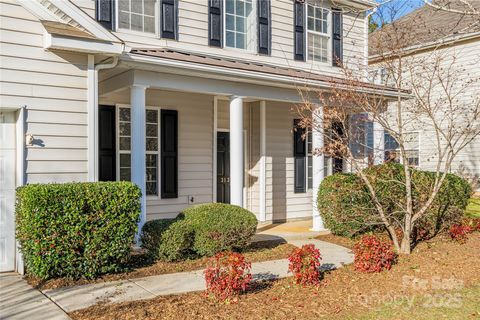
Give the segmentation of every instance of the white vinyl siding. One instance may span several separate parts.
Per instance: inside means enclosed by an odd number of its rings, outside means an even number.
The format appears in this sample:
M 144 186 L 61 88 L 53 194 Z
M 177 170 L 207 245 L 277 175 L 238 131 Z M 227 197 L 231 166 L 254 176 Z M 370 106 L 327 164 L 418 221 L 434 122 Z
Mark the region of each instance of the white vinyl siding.
M 1 0 L 0 5 L 0 80 L 0 107 L 11 107 L 26 106 L 26 131 L 34 136 L 35 142 L 33 146 L 28 146 L 26 150 L 26 183 L 32 183 L 79 181 L 86 181 L 87 175 L 87 56 L 83 54 L 75 54 L 66 52 L 56 53 L 45 51 L 43 45 L 44 29 L 40 21 L 17 2 L 12 0 Z
M 480 39 L 478 38 L 462 42 L 458 42 L 454 45 L 438 49 L 438 54 L 444 57 L 450 57 L 449 60 L 444 60 L 443 68 L 448 68 L 455 71 L 451 72 L 459 72 L 460 79 L 478 79 L 480 76 L 480 65 L 478 62 L 480 59 Z M 419 147 L 418 154 L 419 168 L 423 170 L 436 170 L 438 155 L 435 131 L 431 126 L 431 120 L 422 118 L 415 121 L 408 121 L 407 131 L 416 131 L 419 135 Z M 480 176 L 480 137 L 477 136 L 473 141 L 456 156 L 452 164 L 451 172 L 459 172 L 463 175 L 471 177 L 476 176 Z M 459 99 L 459 101 L 471 101 L 472 94 L 480 92 L 480 81 L 476 81 Z M 417 57 L 422 60 L 431 56 L 432 51 L 426 51 Z M 396 105 L 391 104 L 392 112 L 395 112 Z M 403 117 L 407 120 L 408 114 L 404 113 Z M 456 60 L 453 66 L 451 58 Z M 431 95 L 434 96 L 442 93 L 438 92 Z M 371 68 L 378 68 L 374 64 Z M 411 158 L 416 158 L 414 154 Z M 465 106 L 466 110 L 469 106 Z
M 178 0 L 178 41 L 163 39 L 148 33 L 133 32 L 118 30 L 115 34 L 125 42 L 127 46 L 134 48 L 157 47 L 166 47 L 186 51 L 191 51 L 214 55 L 219 55 L 241 60 L 272 64 L 287 67 L 297 68 L 329 75 L 342 76 L 340 68 L 333 67 L 327 63 L 311 61 L 304 62 L 294 60 L 293 17 L 293 4 L 291 0 L 277 0 L 271 1 L 271 26 L 272 30 L 271 41 L 271 57 L 257 54 L 257 44 L 252 42 L 251 50 L 232 50 L 225 45 L 225 49 L 208 46 L 208 1 L 186 0 Z M 344 31 L 343 36 L 343 46 L 344 64 L 357 68 L 358 64 L 365 65 L 364 49 L 366 33 L 365 32 L 364 13 L 359 14 L 355 11 L 345 10 L 343 16 Z M 89 4 L 82 0 L 72 0 L 75 2 L 80 1 L 83 10 Z M 255 21 L 253 25 L 256 29 L 256 9 L 252 16 Z M 94 7 L 94 1 L 90 1 L 91 11 Z M 256 38 L 256 30 L 252 34 L 252 40 Z M 327 52 L 329 58 L 332 52 Z

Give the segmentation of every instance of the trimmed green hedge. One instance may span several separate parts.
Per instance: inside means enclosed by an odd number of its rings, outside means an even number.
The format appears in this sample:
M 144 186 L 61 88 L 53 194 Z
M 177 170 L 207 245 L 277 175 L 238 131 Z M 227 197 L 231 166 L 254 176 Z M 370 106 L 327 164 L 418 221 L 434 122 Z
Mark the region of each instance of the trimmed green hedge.
M 128 259 L 136 231 L 140 212 L 140 188 L 129 182 L 98 182 L 94 183 L 34 184 L 17 188 L 16 219 L 16 232 L 28 273 L 42 279 L 61 277 L 78 278 L 93 278 L 101 274 L 120 271 L 124 262 Z
M 195 233 L 194 248 L 195 252 L 202 256 L 210 256 L 222 251 L 229 250 L 237 251 L 243 249 L 248 246 L 256 231 L 257 225 L 257 219 L 255 215 L 249 211 L 238 206 L 220 203 L 209 203 L 190 207 L 183 212 L 185 216 L 185 220 L 190 222 Z
M 155 220 L 148 221 L 143 225 L 140 239 L 141 245 L 153 258 L 158 258 L 159 254 L 158 252 L 162 237 L 162 235 L 170 226 L 175 220 L 173 219 L 159 219 Z
M 352 236 L 379 228 L 379 220 L 372 203 L 369 191 L 359 177 L 354 174 L 346 174 L 340 173 L 325 178 L 321 183 L 318 194 L 318 206 L 326 226 L 335 234 L 345 236 Z M 432 237 L 439 232 L 448 228 L 461 220 L 472 191 L 470 184 L 465 180 L 453 174 L 448 174 L 442 186 L 431 207 L 424 216 L 417 224 L 418 228 L 423 230 L 423 237 Z M 403 166 L 394 162 L 368 168 L 364 171 L 368 176 L 380 202 L 387 213 L 394 214 L 400 222 L 404 219 L 399 204 L 405 203 L 405 188 L 403 184 L 405 180 Z M 414 205 L 416 209 L 423 205 L 431 191 L 436 173 L 418 170 L 412 170 L 413 196 Z
M 357 233 L 361 233 L 373 230 L 368 224 L 374 218 L 369 195 L 360 180 L 355 174 L 349 173 L 338 173 L 330 176 L 325 177 L 320 186 L 318 193 L 318 207 L 326 227 L 334 234 L 342 236 L 352 236 Z
M 168 221 L 164 220 L 157 220 L 146 223 L 142 231 L 142 239 L 148 239 L 141 244 L 153 257 L 167 261 L 175 261 L 197 256 L 210 256 L 222 251 L 229 250 L 237 251 L 247 248 L 256 231 L 257 220 L 254 214 L 247 210 L 237 206 L 219 203 L 206 203 L 187 208 L 177 219 Z

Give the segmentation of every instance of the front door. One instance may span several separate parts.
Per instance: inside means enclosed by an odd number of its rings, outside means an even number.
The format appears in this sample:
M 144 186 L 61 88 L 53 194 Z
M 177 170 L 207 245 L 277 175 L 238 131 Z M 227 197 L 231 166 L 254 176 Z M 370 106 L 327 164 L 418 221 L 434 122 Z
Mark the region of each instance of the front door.
M 218 132 L 217 135 L 217 202 L 226 203 L 230 203 L 230 159 L 229 132 Z
M 0 112 L 0 272 L 11 271 L 15 270 L 15 234 L 14 215 L 15 193 L 15 160 L 16 156 L 15 151 L 15 116 L 13 112 Z

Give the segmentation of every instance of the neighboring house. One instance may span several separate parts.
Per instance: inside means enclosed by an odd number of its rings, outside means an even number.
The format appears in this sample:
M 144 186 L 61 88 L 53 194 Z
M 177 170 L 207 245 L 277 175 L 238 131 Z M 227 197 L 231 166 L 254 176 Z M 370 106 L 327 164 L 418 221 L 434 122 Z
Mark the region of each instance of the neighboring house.
M 457 81 L 464 82 L 456 84 L 457 88 L 466 83 L 470 83 L 468 88 L 457 101 L 467 115 L 473 96 L 480 97 L 480 21 L 479 15 L 467 15 L 455 12 L 472 11 L 460 1 L 449 1 L 448 7 L 453 11 L 439 10 L 427 5 L 420 8 L 395 21 L 392 25 L 388 25 L 370 34 L 369 41 L 370 53 L 369 62 L 370 68 L 376 76 L 375 82 L 381 84 L 389 82 L 389 72 L 381 66 L 384 60 L 393 57 L 387 53 L 392 48 L 402 49 L 405 56 L 421 59 L 426 59 L 426 63 L 434 64 L 437 57 L 441 63 L 441 67 L 456 74 Z M 406 135 L 407 143 L 407 153 L 409 164 L 425 170 L 435 171 L 438 160 L 435 133 L 431 126 L 431 120 L 421 121 L 412 121 Z M 452 163 L 452 171 L 474 180 L 480 178 L 480 136 L 478 136 L 461 151 Z M 391 136 L 385 133 L 385 159 L 389 158 L 390 154 L 396 151 L 398 144 Z M 431 104 L 446 98 L 440 85 L 434 85 Z M 469 1 L 476 9 L 480 11 L 480 3 L 476 1 Z M 392 31 L 393 27 L 401 31 L 397 32 Z M 438 117 L 445 117 L 439 112 Z M 451 88 L 456 88 L 454 83 Z M 405 114 L 406 120 L 409 115 Z
M 14 188 L 25 183 L 114 180 L 130 180 L 140 186 L 143 194 L 140 228 L 146 220 L 174 217 L 187 206 L 211 201 L 228 202 L 248 208 L 263 222 L 313 218 L 313 229 L 322 229 L 322 221 L 314 205 L 318 186 L 324 175 L 324 166 L 328 172 L 344 170 L 340 160 L 326 161 L 322 155 L 311 155 L 311 150 L 322 146 L 323 139 L 313 132 L 306 141 L 301 138 L 303 130 L 294 130 L 295 114 L 293 107 L 302 101 L 298 91 L 306 88 L 329 89 L 332 82 L 341 83 L 342 74 L 336 64 L 337 58 L 345 63 L 366 65 L 367 26 L 364 13 L 358 15 L 342 8 L 366 9 L 373 3 L 361 0 L 337 0 L 334 8 L 329 1 L 255 0 L 96 0 L 40 0 L 23 1 L 1 0 L 1 139 L 1 208 L 0 271 L 14 270 L 15 264 L 14 227 Z M 383 87 L 366 83 L 359 85 L 359 90 L 396 96 Z

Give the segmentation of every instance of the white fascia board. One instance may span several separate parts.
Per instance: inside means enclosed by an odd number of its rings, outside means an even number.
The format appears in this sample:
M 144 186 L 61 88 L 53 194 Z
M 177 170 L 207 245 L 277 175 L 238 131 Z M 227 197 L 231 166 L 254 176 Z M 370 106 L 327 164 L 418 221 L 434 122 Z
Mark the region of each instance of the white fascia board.
M 366 0 L 332 0 L 332 5 L 335 6 L 342 6 L 342 5 L 351 7 L 353 8 L 366 10 L 371 9 L 378 6 L 378 5 L 379 4 L 374 1 Z
M 267 84 L 273 86 L 298 90 L 309 90 L 309 88 L 324 88 L 328 89 L 334 87 L 327 81 L 310 80 L 303 78 L 297 78 L 289 76 L 278 75 L 246 70 L 241 70 L 223 67 L 219 67 L 175 60 L 150 57 L 128 53 L 124 53 L 120 59 L 131 63 L 128 64 L 134 68 L 140 67 L 131 62 L 152 64 L 165 67 L 169 67 L 186 70 L 182 74 L 241 82 L 263 84 Z M 359 87 L 357 91 L 380 95 L 387 97 L 396 98 L 400 96 L 404 98 L 410 98 L 411 94 L 382 90 L 383 89 L 365 88 Z
M 120 40 L 91 17 L 80 9 L 75 5 L 69 1 L 63 0 L 50 0 L 57 8 L 61 10 L 70 17 L 87 30 L 97 38 L 101 40 L 109 41 L 114 42 L 121 42 Z
M 51 21 L 60 22 L 60 19 L 52 12 L 40 3 L 36 1 L 33 1 L 17 0 L 17 3 L 24 7 L 24 8 L 35 16 L 40 20 Z
M 67 37 L 45 33 L 44 39 L 45 41 L 45 48 L 48 49 L 62 50 L 80 52 L 94 54 L 119 55 L 123 52 L 123 45 L 119 43 L 105 42 L 88 39 L 83 39 L 77 38 Z

